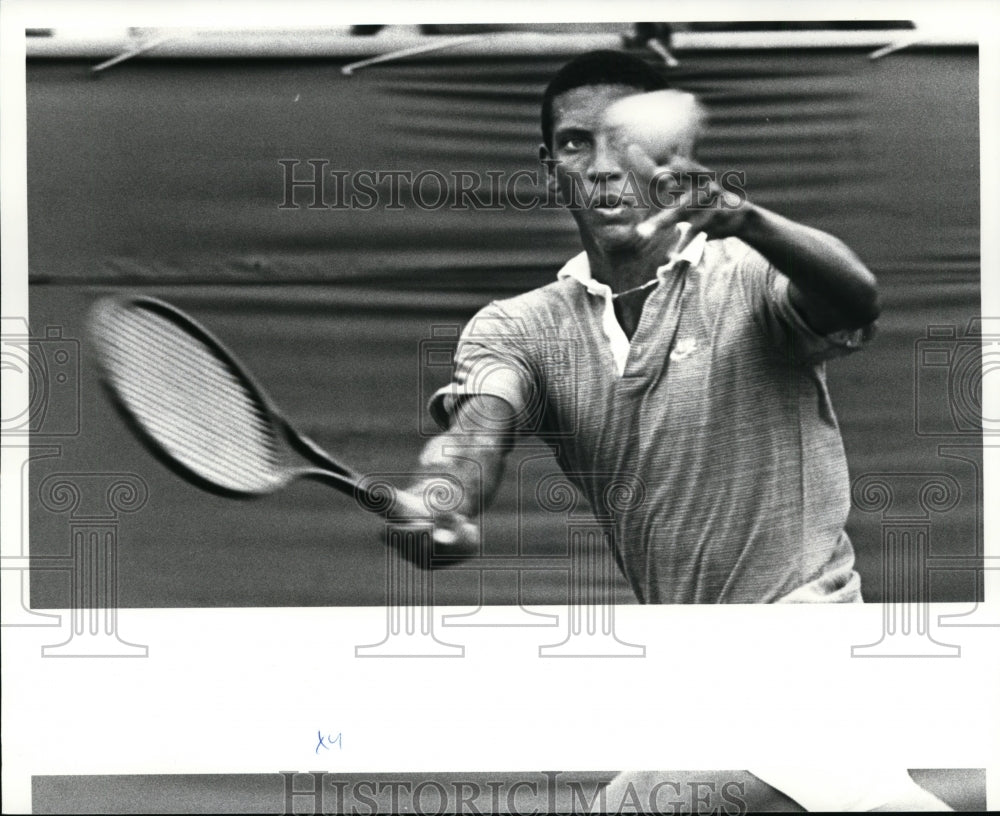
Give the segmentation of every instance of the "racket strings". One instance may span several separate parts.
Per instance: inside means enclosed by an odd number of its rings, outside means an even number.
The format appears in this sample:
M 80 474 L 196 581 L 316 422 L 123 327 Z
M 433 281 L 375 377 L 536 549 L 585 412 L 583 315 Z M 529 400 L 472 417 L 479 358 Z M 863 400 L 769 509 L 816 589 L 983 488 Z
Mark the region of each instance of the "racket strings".
M 115 312 L 114 323 L 103 331 L 106 367 L 112 376 L 116 390 L 140 424 L 152 435 L 168 454 L 204 478 L 229 489 L 255 493 L 273 487 L 282 476 L 278 460 L 279 441 L 265 408 L 228 364 L 209 347 L 170 320 L 154 312 L 135 306 Z

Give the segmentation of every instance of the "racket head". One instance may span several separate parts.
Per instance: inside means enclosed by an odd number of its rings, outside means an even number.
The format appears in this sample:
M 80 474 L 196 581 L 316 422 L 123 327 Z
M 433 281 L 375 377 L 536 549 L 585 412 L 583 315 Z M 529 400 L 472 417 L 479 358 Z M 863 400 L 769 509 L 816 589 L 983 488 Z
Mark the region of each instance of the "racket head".
M 286 484 L 297 472 L 289 463 L 288 441 L 283 432 L 284 423 L 254 380 L 220 340 L 182 311 L 157 298 L 146 297 L 110 298 L 98 302 L 91 312 L 90 331 L 104 384 L 131 429 L 160 461 L 199 487 L 222 495 L 251 497 L 270 493 Z

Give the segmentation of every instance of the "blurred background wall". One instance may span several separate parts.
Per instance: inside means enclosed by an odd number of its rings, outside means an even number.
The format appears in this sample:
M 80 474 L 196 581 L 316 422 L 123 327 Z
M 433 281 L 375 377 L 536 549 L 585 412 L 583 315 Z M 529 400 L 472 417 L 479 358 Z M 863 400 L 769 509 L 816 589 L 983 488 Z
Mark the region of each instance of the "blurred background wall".
M 151 487 L 148 507 L 122 521 L 119 573 L 121 607 L 365 605 L 385 602 L 386 555 L 378 540 L 381 522 L 326 488 L 302 482 L 274 496 L 246 503 L 208 495 L 177 479 L 133 441 L 99 387 L 85 333 L 86 313 L 96 298 L 113 293 L 144 293 L 166 298 L 208 325 L 242 358 L 297 426 L 361 471 L 402 474 L 413 464 L 431 425 L 422 405 L 448 372 L 426 364 L 426 340 L 460 326 L 484 303 L 547 283 L 580 246 L 570 215 L 552 210 L 519 211 L 501 196 L 498 210 L 420 209 L 404 193 L 400 209 L 309 209 L 310 191 L 296 190 L 297 207 L 284 208 L 285 160 L 298 160 L 297 178 L 310 176 L 309 159 L 326 160 L 326 170 L 410 170 L 538 173 L 540 95 L 551 73 L 574 54 L 605 40 L 558 37 L 542 48 L 457 48 L 373 66 L 344 77 L 340 69 L 358 55 L 139 57 L 92 74 L 97 57 L 29 56 L 27 86 L 30 317 L 33 334 L 60 326 L 63 338 L 80 339 L 80 433 L 64 439 L 63 456 L 32 465 L 32 494 L 55 471 L 117 471 L 139 473 Z M 882 539 L 893 519 L 926 519 L 932 555 L 975 555 L 981 535 L 981 436 L 967 425 L 975 406 L 980 340 L 964 338 L 970 320 L 979 316 L 979 166 L 977 49 L 973 46 L 918 46 L 871 61 L 871 47 L 785 45 L 676 47 L 675 85 L 700 94 L 712 117 L 700 159 L 711 168 L 745 170 L 749 196 L 767 208 L 841 236 L 877 274 L 885 297 L 879 337 L 868 351 L 829 366 L 828 377 L 857 489 L 850 525 L 867 600 L 882 600 Z M 518 451 L 485 529 L 485 554 L 565 553 L 567 521 L 530 504 L 530 480 L 555 468 L 530 440 Z M 435 600 L 444 603 L 515 602 L 514 585 L 470 570 L 435 575 Z M 66 551 L 66 520 L 32 504 L 31 545 L 34 556 Z M 972 600 L 980 582 L 974 570 L 931 572 L 934 600 Z M 525 573 L 522 590 L 528 603 L 565 603 L 565 573 Z M 67 605 L 68 579 L 44 571 L 32 577 L 32 606 Z M 959 490 L 954 502 L 930 510 L 919 489 L 930 474 L 945 474 Z M 883 508 L 873 484 L 890 484 L 892 504 Z

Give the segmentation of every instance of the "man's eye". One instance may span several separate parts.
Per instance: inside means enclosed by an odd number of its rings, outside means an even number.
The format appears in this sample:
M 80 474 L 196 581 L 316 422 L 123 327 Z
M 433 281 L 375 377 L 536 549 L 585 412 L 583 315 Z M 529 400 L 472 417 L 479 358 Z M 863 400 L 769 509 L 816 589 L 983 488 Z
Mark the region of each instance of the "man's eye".
M 580 137 L 569 137 L 562 140 L 560 145 L 562 149 L 568 152 L 575 152 L 585 148 L 587 143 L 586 140 Z

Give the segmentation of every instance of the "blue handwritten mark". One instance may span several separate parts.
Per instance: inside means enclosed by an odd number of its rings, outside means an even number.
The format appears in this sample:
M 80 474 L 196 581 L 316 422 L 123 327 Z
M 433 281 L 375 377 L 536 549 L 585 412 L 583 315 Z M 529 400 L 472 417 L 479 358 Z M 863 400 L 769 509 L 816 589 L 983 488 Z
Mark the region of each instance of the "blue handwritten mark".
M 335 737 L 330 734 L 324 735 L 321 731 L 317 731 L 318 741 L 315 751 L 317 755 L 321 747 L 328 750 L 335 744 L 342 750 L 342 732 L 339 732 Z

